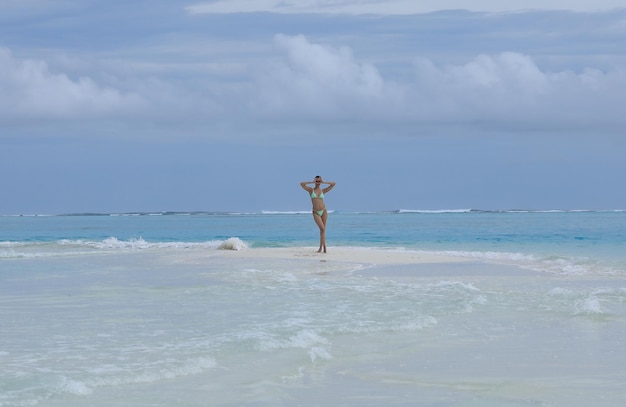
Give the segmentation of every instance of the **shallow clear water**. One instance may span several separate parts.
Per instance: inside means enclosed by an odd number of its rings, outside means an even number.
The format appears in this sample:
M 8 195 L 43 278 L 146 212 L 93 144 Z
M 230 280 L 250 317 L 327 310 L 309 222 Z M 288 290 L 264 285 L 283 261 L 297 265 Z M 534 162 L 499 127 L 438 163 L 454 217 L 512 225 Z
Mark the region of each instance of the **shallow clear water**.
M 235 252 L 217 249 L 230 237 L 241 238 L 225 248 L 316 245 L 316 234 L 309 214 L 0 218 L 0 327 L 0 406 L 268 406 L 529 406 L 611 406 L 625 403 L 626 355 L 622 350 L 626 326 L 626 286 L 623 247 L 623 213 L 551 213 L 336 214 L 329 224 L 329 251 L 334 244 L 450 253 L 471 261 L 456 263 L 379 266 L 328 260 L 319 256 L 289 259 L 232 256 Z

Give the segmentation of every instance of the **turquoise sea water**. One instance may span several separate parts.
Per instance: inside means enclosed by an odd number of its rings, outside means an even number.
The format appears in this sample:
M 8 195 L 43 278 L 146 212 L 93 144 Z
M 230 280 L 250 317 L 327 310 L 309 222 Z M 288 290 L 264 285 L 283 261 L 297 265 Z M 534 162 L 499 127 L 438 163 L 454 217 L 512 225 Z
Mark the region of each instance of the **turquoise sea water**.
M 563 265 L 588 263 L 615 268 L 619 273 L 626 261 L 626 211 L 436 211 L 432 212 L 408 211 L 371 213 L 332 213 L 328 226 L 328 245 L 401 248 L 452 253 L 477 257 L 515 261 L 562 261 Z M 241 239 L 250 247 L 285 247 L 317 244 L 318 234 L 309 213 L 282 213 L 271 212 L 246 214 L 222 213 L 138 214 L 8 217 L 0 217 L 0 257 L 38 255 L 38 250 L 65 252 L 83 249 L 95 250 L 109 248 L 146 248 L 158 246 L 181 247 L 204 244 L 210 247 L 216 243 L 234 237 Z
M 331 213 L 328 225 L 329 256 L 312 254 L 319 238 L 310 213 L 229 213 L 77 215 L 69 216 L 2 216 L 0 225 L 0 406 L 447 406 L 613 406 L 626 404 L 626 353 L 622 352 L 626 329 L 626 211 L 397 211 L 380 213 Z M 331 252 L 339 248 L 357 250 L 446 254 L 459 261 L 439 264 L 379 265 L 335 260 Z M 259 248 L 293 248 L 299 256 L 285 259 L 253 255 Z

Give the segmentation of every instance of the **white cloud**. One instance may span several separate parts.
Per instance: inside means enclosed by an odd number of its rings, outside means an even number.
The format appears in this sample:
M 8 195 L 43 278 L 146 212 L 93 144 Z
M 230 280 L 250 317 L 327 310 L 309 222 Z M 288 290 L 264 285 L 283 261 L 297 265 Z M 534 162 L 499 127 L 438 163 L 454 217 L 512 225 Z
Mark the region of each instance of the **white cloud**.
M 586 69 L 579 73 L 569 71 L 543 72 L 529 56 L 511 52 L 507 52 L 494 56 L 482 55 L 463 65 L 437 67 L 428 60 L 416 60 L 417 80 L 413 86 L 416 98 L 425 106 L 429 106 L 423 118 L 437 117 L 441 120 L 453 120 L 458 119 L 470 121 L 484 120 L 496 122 L 501 121 L 524 122 L 531 126 L 545 126 L 572 127 L 585 126 L 601 128 L 607 126 L 624 125 L 625 121 L 618 108 L 626 102 L 626 70 L 604 72 L 596 69 Z
M 482 0 L 469 2 L 465 0 L 372 0 L 366 1 L 358 0 L 218 0 L 210 2 L 202 2 L 186 7 L 187 12 L 194 14 L 210 13 L 215 14 L 266 12 L 290 14 L 303 13 L 351 14 L 404 15 L 454 9 L 475 11 L 496 12 L 516 11 L 520 9 L 590 11 L 607 10 L 624 7 L 623 0 L 600 0 L 596 1 L 582 0 L 527 0 L 521 3 L 498 0 Z
M 508 51 L 497 55 L 480 55 L 464 64 L 439 66 L 428 58 L 416 58 L 415 63 L 415 75 L 412 81 L 401 82 L 386 80 L 373 64 L 359 61 L 348 48 L 335 48 L 312 43 L 302 36 L 291 37 L 280 35 L 276 37 L 276 45 L 285 52 L 286 56 L 257 78 L 257 88 L 251 93 L 255 108 L 265 115 L 277 118 L 338 119 L 349 120 L 357 118 L 362 121 L 396 120 L 415 123 L 482 123 L 488 125 L 511 127 L 519 126 L 561 128 L 595 127 L 599 128 L 623 126 L 626 122 L 619 110 L 626 104 L 626 70 L 601 71 L 597 69 L 586 69 L 578 73 L 570 71 L 548 72 L 541 69 L 530 56 Z
M 575 71 L 561 69 L 550 71 L 540 66 L 532 56 L 516 52 L 478 55 L 462 63 L 441 64 L 431 58 L 415 57 L 412 66 L 413 76 L 390 76 L 373 62 L 358 57 L 351 48 L 313 42 L 303 36 L 275 35 L 274 51 L 241 63 L 246 69 L 238 68 L 236 76 L 218 74 L 201 60 L 194 60 L 191 67 L 167 62 L 158 69 L 129 61 L 88 64 L 74 70 L 70 66 L 78 66 L 73 58 L 68 58 L 64 64 L 17 58 L 7 49 L 0 48 L 0 121 L 46 119 L 118 119 L 135 126 L 156 126 L 166 133 L 180 134 L 183 128 L 196 129 L 204 135 L 208 125 L 225 129 L 258 127 L 258 119 L 271 128 L 306 123 L 359 123 L 366 127 L 395 123 L 412 128 L 423 125 L 480 125 L 505 130 L 528 128 L 613 130 L 626 127 L 626 120 L 621 111 L 626 102 L 626 71 L 623 67 L 599 69 L 592 67 Z
M 45 61 L 15 58 L 7 48 L 0 48 L 0 118 L 9 119 L 69 119 L 90 118 L 113 114 L 123 114 L 138 108 L 143 104 L 142 100 L 138 95 L 125 93 L 117 89 L 100 85 L 88 77 L 82 77 L 75 79 L 70 79 L 65 73 L 52 73 Z
M 393 91 L 384 81 L 377 69 L 372 64 L 357 62 L 349 48 L 334 48 L 311 43 L 302 35 L 292 37 L 278 34 L 275 38 L 276 47 L 286 52 L 287 61 L 272 64 L 257 78 L 258 88 L 258 98 L 255 107 L 265 113 L 273 112 L 299 116 L 335 118 L 344 117 L 352 111 L 361 111 L 378 106 L 381 101 L 388 101 L 393 98 Z
M 420 117 L 426 120 L 430 118 L 440 120 L 474 120 L 490 116 L 494 119 L 502 119 L 503 115 L 510 117 L 523 111 L 527 113 L 542 102 L 550 90 L 550 78 L 538 68 L 530 56 L 512 52 L 507 52 L 496 56 L 482 55 L 463 65 L 453 65 L 438 67 L 430 59 L 420 58 L 415 60 L 416 74 L 415 82 L 411 86 L 413 99 L 420 103 Z

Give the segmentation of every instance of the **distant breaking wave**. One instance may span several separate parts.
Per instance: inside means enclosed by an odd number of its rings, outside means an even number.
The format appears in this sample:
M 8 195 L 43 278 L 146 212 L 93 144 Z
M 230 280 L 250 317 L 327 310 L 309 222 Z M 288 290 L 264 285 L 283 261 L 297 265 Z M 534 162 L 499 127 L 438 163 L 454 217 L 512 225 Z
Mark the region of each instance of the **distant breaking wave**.
M 71 245 L 85 246 L 97 249 L 131 249 L 135 250 L 148 249 L 181 248 L 206 248 L 224 250 L 240 250 L 248 248 L 248 244 L 238 238 L 234 237 L 224 240 L 216 240 L 201 242 L 148 242 L 141 238 L 126 240 L 119 240 L 113 236 L 102 241 L 70 240 L 62 240 L 58 242 L 59 244 L 73 246 Z
M 81 255 L 96 253 L 114 253 L 128 251 L 144 251 L 170 249 L 198 249 L 221 250 L 244 250 L 250 247 L 248 243 L 235 236 L 224 240 L 215 240 L 200 242 L 150 242 L 140 238 L 121 240 L 113 236 L 100 241 L 81 239 L 74 240 L 68 239 L 63 239 L 52 242 L 42 242 L 8 241 L 0 242 L 0 258 L 27 258 L 50 257 Z
M 240 212 L 216 211 L 182 211 L 146 212 L 104 213 L 93 212 L 77 213 L 55 214 L 20 214 L 0 215 L 0 217 L 87 217 L 93 216 L 112 217 L 155 216 L 246 216 L 269 215 L 308 215 L 312 212 L 308 210 L 278 211 L 280 210 L 260 210 L 262 211 Z M 625 213 L 626 209 L 602 209 L 598 210 L 594 209 L 406 209 L 371 211 L 337 211 L 328 209 L 328 213 L 361 214 L 374 214 L 378 213 L 407 214 L 415 213 L 424 214 L 475 213 Z
M 274 211 L 265 210 L 261 211 L 261 214 L 268 215 L 283 215 L 302 214 L 309 214 L 312 212 L 310 211 Z
M 626 209 L 599 210 L 585 209 L 496 209 L 492 210 L 488 209 L 441 209 L 437 210 L 415 209 L 400 209 L 391 212 L 400 214 L 411 213 L 436 214 L 441 213 L 621 213 L 626 212 Z
M 475 211 L 476 210 L 468 209 L 445 209 L 433 210 L 413 209 L 401 209 L 392 212 L 403 214 L 401 213 L 422 213 L 426 214 L 433 213 L 467 213 Z

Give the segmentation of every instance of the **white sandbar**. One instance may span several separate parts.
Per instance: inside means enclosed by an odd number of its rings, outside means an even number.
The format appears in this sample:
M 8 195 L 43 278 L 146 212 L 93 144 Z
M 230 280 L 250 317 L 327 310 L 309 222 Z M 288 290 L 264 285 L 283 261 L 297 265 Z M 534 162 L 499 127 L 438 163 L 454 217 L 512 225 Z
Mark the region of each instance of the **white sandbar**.
M 467 262 L 471 260 L 457 257 L 424 252 L 393 249 L 346 247 L 333 247 L 326 253 L 317 253 L 315 248 L 311 247 L 291 247 L 287 248 L 251 248 L 235 251 L 228 250 L 224 251 L 227 256 L 231 256 L 239 258 L 292 259 L 304 258 L 325 261 L 332 261 L 350 263 L 356 263 L 372 265 L 390 265 L 413 264 L 440 263 L 452 263 Z

